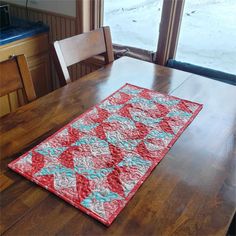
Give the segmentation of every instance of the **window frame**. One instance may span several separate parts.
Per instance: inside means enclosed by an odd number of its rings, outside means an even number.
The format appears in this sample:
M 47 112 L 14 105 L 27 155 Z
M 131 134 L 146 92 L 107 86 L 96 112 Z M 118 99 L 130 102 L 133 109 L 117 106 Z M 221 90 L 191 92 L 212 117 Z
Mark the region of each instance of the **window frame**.
M 155 52 L 147 50 L 140 48 L 136 48 L 131 46 L 114 44 L 113 43 L 115 55 L 119 56 L 125 55 L 152 62 L 157 63 L 155 64 L 165 65 L 168 59 L 174 59 L 175 57 L 182 17 L 185 0 L 163 0 L 162 12 L 156 51 Z M 78 33 L 81 33 L 95 29 L 103 26 L 104 14 L 104 0 L 76 0 L 77 4 L 77 9 L 76 14 L 78 29 Z

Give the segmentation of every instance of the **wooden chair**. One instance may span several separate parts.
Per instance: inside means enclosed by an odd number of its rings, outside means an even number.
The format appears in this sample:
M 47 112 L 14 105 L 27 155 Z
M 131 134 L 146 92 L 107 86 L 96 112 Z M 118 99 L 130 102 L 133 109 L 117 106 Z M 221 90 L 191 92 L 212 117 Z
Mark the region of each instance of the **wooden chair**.
M 6 61 L 0 62 L 0 117 L 6 114 L 15 110 L 16 108 L 36 99 L 36 95 L 33 84 L 32 79 L 28 67 L 26 59 L 24 55 L 20 55 L 10 59 Z
M 63 86 L 72 81 L 69 74 L 68 67 L 82 61 L 90 58 L 97 55 L 103 54 L 105 58 L 105 64 L 108 64 L 114 61 L 113 49 L 112 44 L 111 36 L 109 27 L 104 27 L 91 31 L 58 41 L 55 41 L 52 49 L 52 53 L 54 62 L 57 72 L 59 79 L 60 85 Z

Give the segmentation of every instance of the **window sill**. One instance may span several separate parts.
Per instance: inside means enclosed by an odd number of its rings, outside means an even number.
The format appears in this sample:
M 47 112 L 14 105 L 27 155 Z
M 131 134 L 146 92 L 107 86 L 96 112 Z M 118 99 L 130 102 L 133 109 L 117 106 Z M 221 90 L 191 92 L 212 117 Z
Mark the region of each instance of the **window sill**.
M 113 48 L 115 59 L 117 59 L 123 56 L 127 56 L 142 60 L 150 62 L 154 62 L 155 54 L 154 52 L 138 48 L 127 46 L 123 45 L 113 44 Z

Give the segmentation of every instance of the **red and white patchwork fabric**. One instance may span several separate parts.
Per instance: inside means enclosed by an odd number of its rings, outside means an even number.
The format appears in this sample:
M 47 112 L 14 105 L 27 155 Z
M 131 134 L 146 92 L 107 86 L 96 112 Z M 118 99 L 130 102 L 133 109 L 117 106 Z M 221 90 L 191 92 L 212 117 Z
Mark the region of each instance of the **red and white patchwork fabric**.
M 65 126 L 53 135 L 8 165 L 13 170 L 55 194 L 106 225 L 110 225 L 158 163 L 165 155 L 183 131 L 191 122 L 201 109 L 202 105 L 175 97 L 166 95 L 150 90 L 127 84 L 121 88 L 103 101 Z

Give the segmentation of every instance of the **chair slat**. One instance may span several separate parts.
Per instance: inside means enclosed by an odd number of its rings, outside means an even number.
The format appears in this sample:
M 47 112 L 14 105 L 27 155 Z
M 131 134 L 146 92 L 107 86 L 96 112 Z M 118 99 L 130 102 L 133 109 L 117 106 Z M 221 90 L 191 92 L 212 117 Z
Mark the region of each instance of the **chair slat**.
M 86 33 L 74 36 L 60 41 L 59 45 L 63 55 L 66 65 L 69 66 L 93 56 L 96 55 L 100 54 L 106 51 L 106 48 L 104 39 L 104 35 L 102 30 L 98 29 L 91 32 Z
M 15 59 L 13 59 L 0 63 L 0 95 L 1 97 L 10 93 L 11 92 L 15 91 L 20 88 L 23 88 L 23 86 L 21 78 L 21 74 L 19 73 L 19 69 Z
M 6 61 L 0 62 L 0 98 L 1 96 L 0 103 L 0 117 L 8 113 L 14 111 L 18 107 L 36 99 L 36 95 L 34 87 L 29 69 L 24 55 L 20 55 Z
M 113 62 L 114 60 L 113 50 L 111 36 L 109 27 L 103 27 L 93 31 L 85 33 L 68 38 L 58 41 L 54 42 L 52 50 L 52 54 L 54 62 L 59 79 L 60 85 L 63 86 L 71 81 L 70 75 L 68 69 L 68 67 L 75 64 L 97 55 L 104 54 L 105 56 L 105 60 L 106 64 Z

